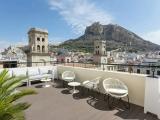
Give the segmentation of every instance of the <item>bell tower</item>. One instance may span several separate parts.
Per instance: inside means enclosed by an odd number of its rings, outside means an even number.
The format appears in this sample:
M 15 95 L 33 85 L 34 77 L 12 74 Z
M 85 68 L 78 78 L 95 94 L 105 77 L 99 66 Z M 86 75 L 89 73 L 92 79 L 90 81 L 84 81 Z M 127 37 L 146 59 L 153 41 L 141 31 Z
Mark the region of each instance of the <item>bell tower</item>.
M 50 57 L 48 51 L 48 31 L 43 29 L 35 28 L 31 28 L 28 32 L 29 46 L 28 44 L 29 48 L 29 53 L 27 55 L 28 66 L 35 66 L 40 64 L 40 63 L 38 64 L 35 63 L 38 62 L 36 63 L 41 62 L 43 63 L 41 64 L 47 64 L 45 63 L 50 61 Z
M 48 53 L 48 31 L 46 30 L 39 29 L 35 28 L 31 28 L 28 33 L 29 42 L 30 52 L 33 53 Z
M 105 56 L 106 54 L 106 41 L 104 40 L 95 40 L 94 43 L 94 55 L 101 56 Z
M 107 59 L 106 48 L 106 41 L 104 40 L 95 40 L 94 43 L 94 54 L 93 52 L 94 56 L 94 62 L 97 63 L 107 63 Z

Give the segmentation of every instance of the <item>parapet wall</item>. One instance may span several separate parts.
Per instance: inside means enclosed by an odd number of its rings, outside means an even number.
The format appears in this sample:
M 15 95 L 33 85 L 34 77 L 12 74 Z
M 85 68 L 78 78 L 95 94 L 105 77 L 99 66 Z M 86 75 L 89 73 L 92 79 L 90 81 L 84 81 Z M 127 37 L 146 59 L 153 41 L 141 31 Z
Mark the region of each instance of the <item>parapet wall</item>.
M 70 70 L 70 71 L 74 71 L 76 75 L 76 80 L 74 81 L 82 82 L 86 80 L 90 80 L 95 78 L 99 76 L 101 76 L 103 78 L 100 83 L 100 88 L 101 92 L 104 92 L 103 85 L 102 86 L 102 81 L 106 78 L 114 78 L 118 79 L 122 81 L 128 86 L 129 92 L 130 102 L 137 105 L 144 106 L 144 102 L 145 88 L 145 82 L 146 76 L 144 75 L 139 74 L 122 72 L 110 71 L 105 71 L 93 69 L 85 68 L 76 67 L 64 66 L 59 65 L 57 68 L 58 70 L 57 69 L 59 76 L 60 76 L 62 72 Z

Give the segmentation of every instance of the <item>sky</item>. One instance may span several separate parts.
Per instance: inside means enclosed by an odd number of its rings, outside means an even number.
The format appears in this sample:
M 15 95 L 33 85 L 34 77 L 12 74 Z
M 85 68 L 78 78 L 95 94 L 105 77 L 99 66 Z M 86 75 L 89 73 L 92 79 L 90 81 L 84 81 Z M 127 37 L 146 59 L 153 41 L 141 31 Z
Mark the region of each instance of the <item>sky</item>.
M 54 43 L 56 44 L 72 38 L 76 38 L 80 36 L 84 33 L 85 28 L 90 25 L 94 22 L 98 22 L 98 21 L 102 24 L 117 24 L 126 28 L 134 32 L 138 35 L 145 39 L 160 45 L 160 0 L 0 0 L 0 49 L 6 48 L 10 45 L 21 44 L 27 44 L 28 42 L 27 33 L 30 28 L 35 27 L 46 29 L 49 31 L 49 43 Z

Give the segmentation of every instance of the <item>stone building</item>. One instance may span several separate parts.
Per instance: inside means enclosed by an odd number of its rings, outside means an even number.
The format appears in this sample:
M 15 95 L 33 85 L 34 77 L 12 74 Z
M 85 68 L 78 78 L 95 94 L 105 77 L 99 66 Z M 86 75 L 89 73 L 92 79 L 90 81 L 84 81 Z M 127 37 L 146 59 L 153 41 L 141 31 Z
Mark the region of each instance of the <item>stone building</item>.
M 94 63 L 101 65 L 97 68 L 99 69 L 108 70 L 113 71 L 111 70 L 115 70 L 118 68 L 114 65 L 108 65 L 109 59 L 110 57 L 107 56 L 106 47 L 106 41 L 104 40 L 95 40 L 94 43 L 94 52 L 93 59 Z
M 57 56 L 57 62 L 66 63 L 70 63 L 72 61 L 72 57 L 68 55 L 61 55 Z
M 26 67 L 27 66 L 26 64 L 27 60 L 27 56 L 25 52 L 20 48 L 18 47 L 20 46 L 15 45 L 13 45 L 11 46 L 4 50 L 4 51 L 1 56 L 0 61 L 1 67 L 6 68 L 22 67 Z
M 27 60 L 28 66 L 47 65 L 51 63 L 49 63 L 50 59 L 50 58 L 48 50 L 48 31 L 46 30 L 41 29 L 37 28 L 32 28 L 28 31 L 29 47 L 28 45 L 29 49 L 27 56 Z
M 95 40 L 94 43 L 94 59 L 93 59 L 95 63 L 105 63 L 103 64 L 107 63 L 106 47 L 106 41 L 104 40 Z

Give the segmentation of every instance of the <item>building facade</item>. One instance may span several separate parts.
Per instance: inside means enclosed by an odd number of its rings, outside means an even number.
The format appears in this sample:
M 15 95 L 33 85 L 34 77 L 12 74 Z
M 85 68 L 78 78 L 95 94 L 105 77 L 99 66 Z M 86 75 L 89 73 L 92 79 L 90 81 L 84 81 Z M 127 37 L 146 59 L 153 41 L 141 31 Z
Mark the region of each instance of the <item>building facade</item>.
M 5 68 L 11 68 L 20 67 L 24 67 L 28 66 L 26 64 L 27 60 L 27 56 L 25 52 L 17 46 L 15 45 L 13 45 L 11 46 L 4 50 L 6 51 L 3 52 L 3 56 L 2 54 L 0 58 L 0 62 L 1 66 L 0 67 Z
M 32 66 L 43 65 L 47 65 L 51 63 L 49 63 L 50 59 L 50 58 L 48 50 L 48 31 L 46 30 L 41 29 L 37 28 L 31 28 L 28 32 L 29 46 L 28 44 L 29 50 L 29 51 L 27 55 L 27 63 L 28 65 L 26 66 Z

